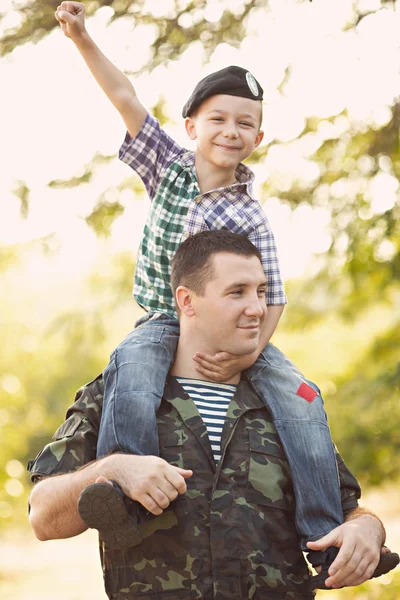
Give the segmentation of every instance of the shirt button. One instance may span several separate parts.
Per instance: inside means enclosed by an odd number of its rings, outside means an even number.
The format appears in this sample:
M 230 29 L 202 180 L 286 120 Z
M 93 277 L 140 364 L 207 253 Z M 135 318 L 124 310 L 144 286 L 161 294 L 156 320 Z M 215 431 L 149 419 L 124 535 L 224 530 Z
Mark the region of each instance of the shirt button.
M 201 196 L 197 196 L 195 199 L 196 203 L 200 203 L 202 200 Z
M 187 232 L 184 232 L 183 237 L 184 240 L 188 239 L 190 236 L 191 235 Z

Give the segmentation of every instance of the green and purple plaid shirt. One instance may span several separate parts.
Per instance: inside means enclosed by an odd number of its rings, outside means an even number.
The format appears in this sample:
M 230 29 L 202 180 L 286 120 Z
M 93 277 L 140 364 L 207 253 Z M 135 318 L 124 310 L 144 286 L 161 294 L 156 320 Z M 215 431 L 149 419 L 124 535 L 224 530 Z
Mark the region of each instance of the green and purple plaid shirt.
M 177 318 L 170 282 L 170 263 L 178 247 L 184 239 L 201 231 L 226 228 L 233 232 L 247 236 L 261 252 L 263 267 L 268 282 L 267 305 L 283 304 L 287 302 L 281 277 L 274 236 L 262 207 L 254 197 L 252 189 L 255 174 L 241 162 L 236 169 L 237 183 L 201 194 L 196 176 L 194 152 L 183 149 L 164 132 L 158 121 L 148 114 L 138 135 L 133 140 L 128 132 L 120 149 L 119 157 L 141 177 L 152 203 L 138 253 L 135 276 L 134 297 L 141 306 L 148 311 L 163 312 Z

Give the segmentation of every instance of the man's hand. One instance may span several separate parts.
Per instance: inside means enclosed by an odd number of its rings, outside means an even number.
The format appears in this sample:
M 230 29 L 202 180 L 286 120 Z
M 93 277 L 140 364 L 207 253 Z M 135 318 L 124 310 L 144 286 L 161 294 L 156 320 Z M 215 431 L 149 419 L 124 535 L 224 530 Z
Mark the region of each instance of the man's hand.
M 385 538 L 384 529 L 379 519 L 369 514 L 361 514 L 338 527 L 316 542 L 308 542 L 307 545 L 310 550 L 322 551 L 331 546 L 340 548 L 339 553 L 329 569 L 329 578 L 324 582 L 327 587 L 336 588 L 359 585 L 372 577 L 374 571 L 378 564 L 381 552 L 386 554 L 387 550 L 382 548 Z
M 185 493 L 187 488 L 185 480 L 192 476 L 193 472 L 171 465 L 161 458 L 154 456 L 144 456 L 116 454 L 108 457 L 102 461 L 99 476 L 109 480 L 115 480 L 120 486 L 126 495 L 139 502 L 154 515 L 160 515 L 178 495 Z
M 81 36 L 86 31 L 85 26 L 85 6 L 82 2 L 68 1 L 64 1 L 56 8 L 55 17 L 60 24 L 63 32 L 65 36 L 73 40 L 76 38 Z
M 252 366 L 259 356 L 258 350 L 253 353 L 239 356 L 226 352 L 220 352 L 215 355 L 211 355 L 201 352 L 197 352 L 193 359 L 197 363 L 196 370 L 210 381 L 219 383 L 228 381 L 246 369 Z

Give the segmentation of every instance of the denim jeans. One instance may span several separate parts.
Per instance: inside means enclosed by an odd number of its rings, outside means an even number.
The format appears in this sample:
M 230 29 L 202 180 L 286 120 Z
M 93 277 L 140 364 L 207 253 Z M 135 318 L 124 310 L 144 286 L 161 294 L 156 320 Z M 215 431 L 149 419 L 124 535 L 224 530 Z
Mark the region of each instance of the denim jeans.
M 296 366 L 273 345 L 269 343 L 255 363 L 246 373 L 254 387 L 270 411 L 290 465 L 296 503 L 295 520 L 302 550 L 307 550 L 306 542 L 318 539 L 343 522 L 339 480 L 334 448 L 320 391 L 315 384 L 305 379 Z M 104 373 L 104 402 L 97 449 L 98 457 L 114 452 L 159 455 L 156 413 L 160 405 L 167 375 L 174 360 L 179 336 L 179 322 L 167 315 L 159 313 L 148 313 L 137 322 L 136 327 L 113 352 Z
M 343 523 L 340 486 L 335 450 L 331 437 L 323 401 L 318 387 L 312 382 L 306 379 L 292 362 L 274 346 L 269 343 L 251 368 L 246 371 L 256 390 L 270 411 L 290 466 L 295 498 L 295 521 L 300 540 L 302 550 L 308 551 L 306 542 L 317 540 L 339 525 Z
M 167 376 L 174 359 L 179 337 L 179 322 L 171 317 L 160 313 L 148 313 L 136 322 L 135 328 L 111 354 L 110 361 L 104 372 L 104 396 L 97 450 L 98 458 L 112 452 L 119 452 L 143 455 L 159 455 L 158 432 L 156 422 L 156 414 L 161 402 Z

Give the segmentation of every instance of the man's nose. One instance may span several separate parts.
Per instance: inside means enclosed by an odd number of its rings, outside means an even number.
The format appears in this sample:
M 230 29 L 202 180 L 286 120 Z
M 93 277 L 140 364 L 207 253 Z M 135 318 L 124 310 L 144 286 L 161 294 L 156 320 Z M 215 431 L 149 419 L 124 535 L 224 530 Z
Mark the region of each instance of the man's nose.
M 245 312 L 247 316 L 251 316 L 255 317 L 260 318 L 262 317 L 266 308 L 266 306 L 265 299 L 257 296 L 254 298 L 252 298 L 247 307 Z

